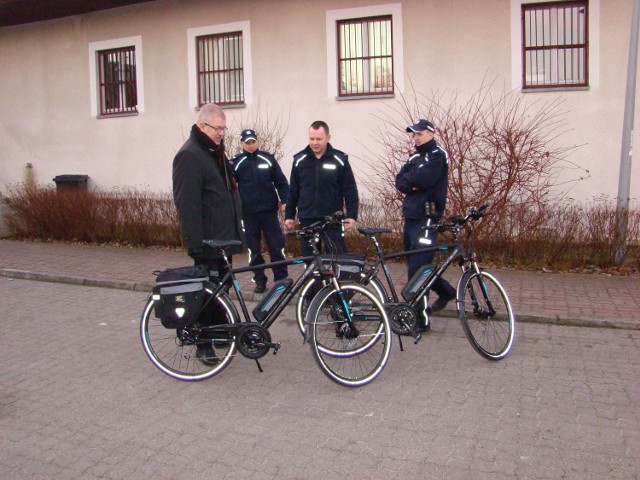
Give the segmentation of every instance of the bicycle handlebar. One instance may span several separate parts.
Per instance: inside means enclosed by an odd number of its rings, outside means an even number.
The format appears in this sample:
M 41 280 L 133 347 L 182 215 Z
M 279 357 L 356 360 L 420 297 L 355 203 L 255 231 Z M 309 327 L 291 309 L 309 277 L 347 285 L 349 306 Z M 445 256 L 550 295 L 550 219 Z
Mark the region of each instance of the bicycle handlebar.
M 345 215 L 343 211 L 338 211 L 333 214 L 328 216 L 325 216 L 323 220 L 314 223 L 306 227 L 301 228 L 287 233 L 289 235 L 303 236 L 308 236 L 324 231 L 328 227 L 334 225 L 340 225 L 344 223 Z
M 465 217 L 455 216 L 450 219 L 450 223 L 443 222 L 441 221 L 431 225 L 426 226 L 425 229 L 436 230 L 434 231 L 440 232 L 451 231 L 465 224 L 470 221 L 476 221 L 487 214 L 486 210 L 491 206 L 488 202 L 478 208 L 474 207 L 470 207 L 469 213 Z

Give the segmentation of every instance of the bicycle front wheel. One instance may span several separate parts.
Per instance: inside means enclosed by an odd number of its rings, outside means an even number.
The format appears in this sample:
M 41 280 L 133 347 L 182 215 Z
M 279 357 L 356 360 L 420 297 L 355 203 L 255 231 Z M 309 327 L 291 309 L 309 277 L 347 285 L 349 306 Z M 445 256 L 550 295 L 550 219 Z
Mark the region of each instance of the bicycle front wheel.
M 310 304 L 315 294 L 321 290 L 323 286 L 321 279 L 317 277 L 311 277 L 301 288 L 296 304 L 296 318 L 299 330 L 304 336 L 306 331 L 305 318 Z M 360 273 L 360 279 L 356 282 L 352 282 L 362 285 L 377 296 L 383 304 L 387 299 L 387 294 L 385 288 L 377 277 L 371 278 L 366 286 L 361 283 L 364 279 L 366 273 Z
M 314 298 L 307 313 L 306 323 L 310 331 L 310 345 L 313 356 L 325 375 L 335 382 L 345 386 L 356 387 L 364 385 L 372 381 L 382 372 L 389 358 L 391 347 L 391 335 L 389 323 L 384 307 L 378 298 L 363 286 L 352 284 L 343 284 L 338 292 L 332 285 L 323 288 Z
M 510 351 L 513 343 L 515 331 L 515 319 L 510 302 L 504 289 L 497 279 L 487 272 L 477 272 L 469 270 L 462 276 L 458 288 L 458 314 L 467 338 L 475 350 L 481 355 L 491 360 L 499 360 L 505 357 Z
M 168 329 L 164 327 L 159 319 L 155 317 L 153 300 L 150 298 L 146 304 L 141 317 L 140 330 L 141 339 L 144 350 L 151 362 L 164 373 L 173 378 L 186 381 L 197 381 L 210 378 L 221 372 L 228 365 L 235 354 L 236 349 L 235 338 L 228 333 L 211 330 L 197 322 L 194 326 L 175 329 Z M 208 305 L 204 313 L 216 311 L 216 319 L 210 319 L 215 325 L 233 324 L 239 322 L 237 312 L 230 300 L 224 293 L 210 300 L 213 304 Z M 198 359 L 196 355 L 198 346 L 213 346 L 218 362 L 212 365 L 210 361 L 206 363 Z M 207 295 L 212 294 L 211 290 L 207 289 Z

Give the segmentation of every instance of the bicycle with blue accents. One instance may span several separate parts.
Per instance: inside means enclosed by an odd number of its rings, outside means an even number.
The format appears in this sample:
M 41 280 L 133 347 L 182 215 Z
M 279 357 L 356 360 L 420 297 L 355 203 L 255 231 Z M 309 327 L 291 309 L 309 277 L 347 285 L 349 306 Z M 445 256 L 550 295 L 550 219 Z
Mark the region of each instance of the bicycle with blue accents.
M 383 370 L 390 355 L 392 333 L 383 303 L 376 295 L 360 284 L 340 280 L 336 272 L 339 261 L 337 257 L 321 256 L 318 248 L 325 228 L 342 223 L 344 216 L 341 211 L 321 221 L 292 233 L 308 241 L 313 255 L 260 265 L 265 269 L 280 265 L 306 264 L 298 280 L 287 278 L 276 282 L 252 311 L 252 320 L 235 274 L 252 271 L 257 267 L 230 268 L 222 279 L 205 281 L 205 299 L 199 319 L 208 316 L 207 321 L 195 321 L 192 325 L 168 330 L 154 314 L 154 306 L 157 299 L 150 297 L 143 311 L 140 326 L 140 334 L 144 350 L 151 362 L 164 373 L 179 380 L 194 381 L 210 378 L 224 370 L 238 352 L 244 357 L 255 360 L 259 370 L 263 371 L 258 360 L 272 350 L 276 354 L 281 345 L 272 341 L 269 328 L 296 294 L 318 280 L 323 287 L 315 294 L 306 315 L 305 341 L 309 343 L 314 358 L 325 375 L 336 383 L 350 387 L 362 386 L 374 380 Z M 205 244 L 219 252 L 230 267 L 226 249 L 238 245 L 237 241 L 204 240 Z M 202 361 L 197 354 L 198 347 L 212 347 L 216 355 L 214 361 Z M 228 293 L 229 285 L 234 289 L 243 319 Z
M 359 232 L 369 238 L 374 244 L 377 260 L 364 271 L 359 282 L 365 286 L 374 284 L 376 292 L 383 289 L 382 282 L 377 278 L 381 268 L 390 290 L 383 293 L 392 331 L 399 335 L 411 335 L 417 343 L 421 336 L 416 330 L 418 309 L 422 307 L 429 291 L 436 280 L 442 276 L 449 266 L 456 263 L 461 267 L 462 274 L 457 286 L 456 303 L 457 313 L 466 336 L 474 349 L 483 357 L 496 361 L 505 358 L 512 348 L 515 332 L 515 316 L 505 289 L 497 278 L 479 266 L 474 252 L 466 249 L 460 236 L 463 226 L 486 215 L 489 204 L 476 208 L 471 208 L 467 216 L 451 218 L 449 222 L 441 221 L 432 224 L 430 220 L 425 228 L 440 232 L 452 232 L 453 242 L 442 245 L 426 246 L 419 249 L 389 254 L 384 253 L 376 237 L 378 234 L 393 232 L 386 228 L 358 228 Z M 400 300 L 385 261 L 423 252 L 439 252 L 448 253 L 447 258 L 439 264 L 423 265 L 409 281 L 401 292 L 404 302 Z

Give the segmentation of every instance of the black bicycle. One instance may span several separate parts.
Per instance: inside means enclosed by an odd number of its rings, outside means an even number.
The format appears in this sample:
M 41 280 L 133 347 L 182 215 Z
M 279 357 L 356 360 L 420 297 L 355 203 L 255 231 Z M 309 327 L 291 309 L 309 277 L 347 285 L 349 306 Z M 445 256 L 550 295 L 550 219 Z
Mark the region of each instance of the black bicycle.
M 487 213 L 488 204 L 478 208 L 471 208 L 466 217 L 454 217 L 448 222 L 429 223 L 426 228 L 440 232 L 453 232 L 453 242 L 445 245 L 431 246 L 409 251 L 387 254 L 383 252 L 376 235 L 393 231 L 386 228 L 358 228 L 359 232 L 371 239 L 375 247 L 377 259 L 362 275 L 360 282 L 364 285 L 372 285 L 375 291 L 384 291 L 387 311 L 393 332 L 399 335 L 412 335 L 417 342 L 421 335 L 414 330 L 417 323 L 417 310 L 435 281 L 442 276 L 449 266 L 457 262 L 463 272 L 457 286 L 456 304 L 458 316 L 461 321 L 465 335 L 475 350 L 481 355 L 491 360 L 499 360 L 507 356 L 512 347 L 515 333 L 515 317 L 505 289 L 497 279 L 478 265 L 474 252 L 466 250 L 460 237 L 462 227 L 469 222 L 478 220 Z M 386 261 L 422 252 L 449 252 L 449 256 L 440 264 L 423 265 L 409 281 L 401 292 L 404 302 L 400 301 L 393 282 Z M 378 277 L 381 266 L 390 294 L 386 292 Z
M 154 304 L 159 299 L 149 298 L 142 313 L 140 333 L 145 352 L 153 364 L 167 375 L 180 380 L 194 381 L 210 378 L 221 372 L 238 352 L 243 356 L 255 360 L 261 372 L 259 360 L 272 349 L 275 355 L 281 345 L 271 340 L 269 328 L 294 296 L 308 283 L 320 277 L 325 286 L 316 294 L 308 311 L 308 326 L 306 338 L 316 361 L 324 373 L 332 380 L 344 386 L 360 386 L 369 383 L 379 375 L 388 361 L 391 345 L 391 333 L 389 321 L 383 303 L 364 286 L 340 281 L 335 273 L 334 266 L 319 254 L 318 246 L 323 230 L 342 221 L 340 213 L 294 233 L 307 240 L 314 255 L 260 265 L 264 269 L 279 265 L 308 264 L 296 282 L 289 278 L 276 282 L 251 313 L 257 321 L 252 321 L 235 274 L 253 270 L 257 267 L 231 268 L 220 281 L 211 279 L 205 282 L 206 299 L 202 311 L 205 317 L 208 311 L 225 312 L 216 316 L 215 325 L 209 325 L 211 318 L 177 329 L 167 329 L 154 314 Z M 211 345 L 215 350 L 218 362 L 212 365 L 199 361 L 196 355 L 197 346 Z M 237 245 L 237 241 L 204 240 L 205 244 L 219 252 L 229 267 L 226 248 Z M 236 293 L 244 323 L 227 291 L 229 282 Z

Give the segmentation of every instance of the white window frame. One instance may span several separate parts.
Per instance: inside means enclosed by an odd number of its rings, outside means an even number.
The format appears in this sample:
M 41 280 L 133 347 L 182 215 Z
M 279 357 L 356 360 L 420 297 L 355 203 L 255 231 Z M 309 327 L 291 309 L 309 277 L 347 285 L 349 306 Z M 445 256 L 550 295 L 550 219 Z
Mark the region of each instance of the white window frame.
M 141 35 L 88 43 L 89 55 L 89 76 L 90 108 L 92 117 L 101 118 L 112 118 L 122 116 L 135 116 L 143 113 L 145 109 L 144 94 L 144 77 L 142 39 Z M 101 51 L 127 47 L 131 46 L 135 47 L 136 63 L 137 112 L 137 113 L 130 112 L 117 115 L 109 115 L 102 116 L 99 112 L 99 104 L 100 98 L 98 74 L 99 69 L 98 60 L 98 52 Z
M 187 47 L 189 94 L 189 106 L 197 110 L 199 109 L 198 102 L 198 90 L 197 37 L 211 35 L 228 33 L 242 31 L 243 54 L 244 94 L 244 105 L 224 105 L 223 108 L 241 108 L 253 103 L 252 72 L 251 43 L 250 21 L 241 21 L 232 23 L 209 26 L 190 28 L 187 31 Z
M 588 60 L 589 82 L 589 87 L 576 87 L 566 86 L 554 87 L 546 89 L 523 89 L 522 80 L 522 38 L 521 5 L 531 3 L 545 3 L 554 1 L 556 0 L 510 0 L 511 40 L 511 85 L 514 90 L 521 91 L 528 94 L 552 90 L 556 91 L 561 90 L 571 90 L 575 89 L 582 90 L 599 87 L 600 85 L 600 30 L 599 26 L 601 17 L 600 12 L 600 6 L 601 0 L 589 0 L 589 14 L 588 18 L 589 44 L 589 56 Z
M 403 53 L 402 8 L 400 3 L 366 7 L 332 10 L 326 12 L 327 69 L 327 84 L 328 96 L 343 101 L 377 98 L 381 99 L 386 97 L 380 95 L 339 97 L 338 86 L 338 60 L 337 37 L 337 21 L 369 17 L 391 15 L 392 19 L 393 41 L 393 51 L 394 91 L 398 93 L 404 92 L 404 70 Z

